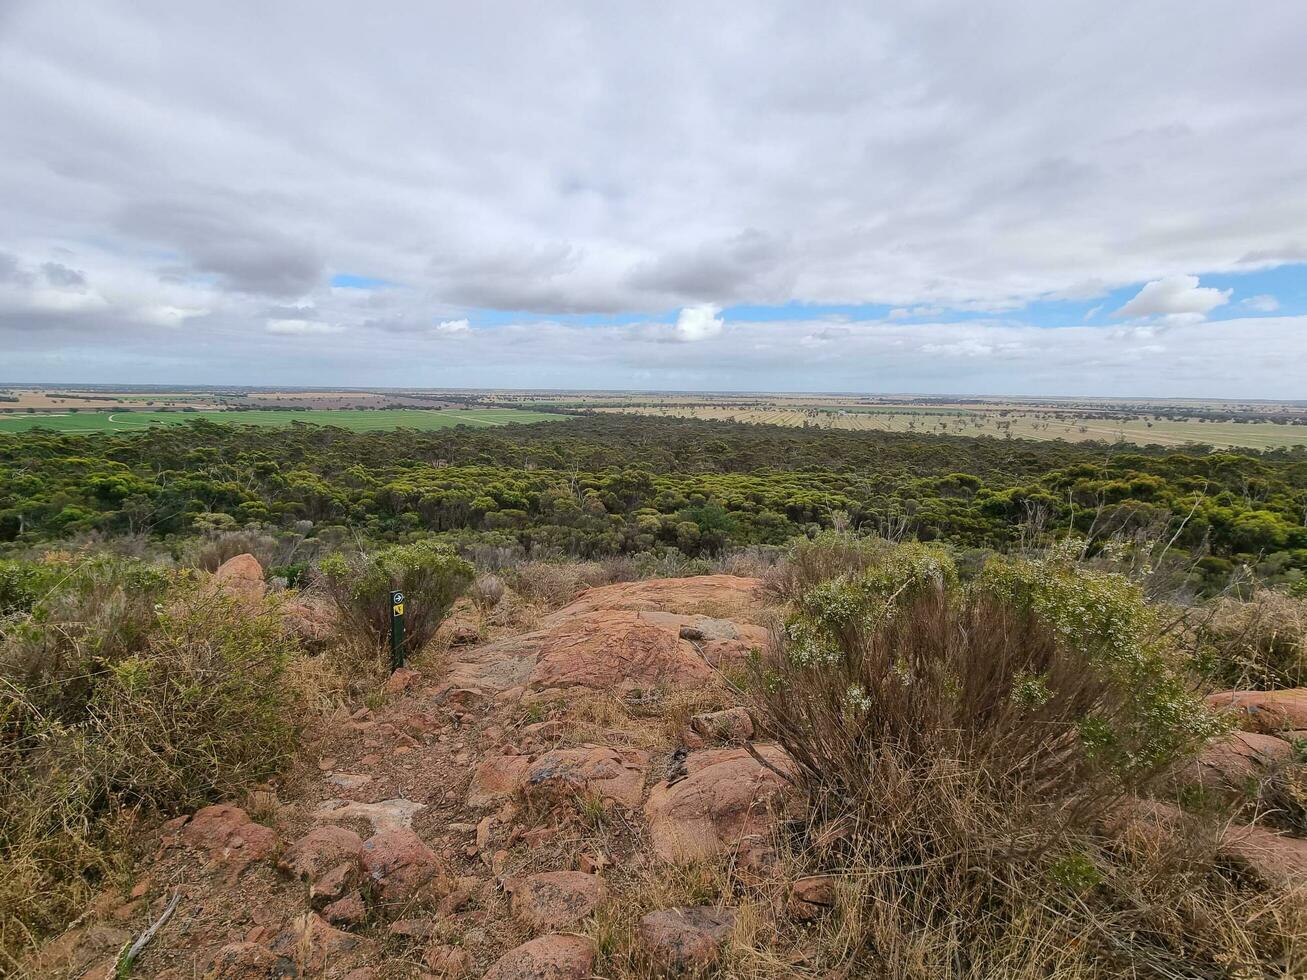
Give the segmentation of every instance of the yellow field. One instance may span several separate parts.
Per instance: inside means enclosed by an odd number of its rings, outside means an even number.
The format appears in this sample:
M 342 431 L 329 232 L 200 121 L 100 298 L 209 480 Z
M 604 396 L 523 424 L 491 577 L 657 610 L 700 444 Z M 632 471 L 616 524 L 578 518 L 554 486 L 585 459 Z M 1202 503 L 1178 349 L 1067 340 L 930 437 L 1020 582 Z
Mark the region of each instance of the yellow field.
M 1307 426 L 1264 422 L 1242 423 L 1163 419 L 1100 419 L 1037 411 L 1004 411 L 921 407 L 871 410 L 805 409 L 788 406 L 759 409 L 668 405 L 664 407 L 605 407 L 598 411 L 707 419 L 791 426 L 808 426 L 858 431 L 889 431 L 1051 440 L 1123 442 L 1172 446 L 1199 443 L 1220 447 L 1242 447 L 1260 449 L 1307 445 Z

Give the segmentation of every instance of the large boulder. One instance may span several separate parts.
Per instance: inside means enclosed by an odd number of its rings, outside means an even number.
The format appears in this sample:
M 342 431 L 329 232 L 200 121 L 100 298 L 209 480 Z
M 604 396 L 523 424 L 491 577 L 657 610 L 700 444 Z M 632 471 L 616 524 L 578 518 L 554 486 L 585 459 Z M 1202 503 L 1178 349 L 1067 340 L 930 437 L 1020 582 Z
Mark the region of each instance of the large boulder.
M 550 934 L 530 941 L 506 953 L 489 968 L 483 980 L 583 980 L 591 976 L 596 950 L 593 940 L 578 935 Z
M 1228 829 L 1221 842 L 1221 851 L 1225 856 L 1242 865 L 1268 885 L 1290 889 L 1298 888 L 1307 883 L 1307 840 L 1279 834 L 1259 826 L 1249 825 Z
M 770 765 L 763 765 L 745 749 L 716 749 L 691 753 L 686 761 L 684 778 L 657 785 L 652 791 L 645 808 L 654 850 L 664 861 L 685 862 L 708 858 L 736 845 L 745 836 L 766 833 L 786 803 L 787 779 L 780 774 L 792 772 L 793 762 L 784 750 L 774 745 L 758 745 L 755 750 Z
M 569 927 L 587 917 L 607 899 L 609 889 L 597 876 L 577 871 L 556 871 L 535 874 L 516 882 L 512 891 L 511 907 L 513 915 L 530 927 L 537 930 L 557 930 Z
M 1232 713 L 1239 728 L 1247 731 L 1268 734 L 1307 728 L 1307 687 L 1274 691 L 1227 691 L 1208 696 L 1207 701 L 1209 705 L 1218 710 Z

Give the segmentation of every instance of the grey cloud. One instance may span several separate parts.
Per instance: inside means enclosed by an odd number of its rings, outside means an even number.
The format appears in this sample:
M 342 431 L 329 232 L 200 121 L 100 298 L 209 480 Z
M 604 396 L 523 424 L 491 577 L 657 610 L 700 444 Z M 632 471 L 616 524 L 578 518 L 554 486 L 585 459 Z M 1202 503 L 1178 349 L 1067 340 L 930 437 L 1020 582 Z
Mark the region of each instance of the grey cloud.
M 25 285 L 30 283 L 34 277 L 22 268 L 16 256 L 0 251 L 0 283 L 18 284 Z
M 126 205 L 115 224 L 120 231 L 151 242 L 170 245 L 187 257 L 198 272 L 216 274 L 226 287 L 241 292 L 281 297 L 301 296 L 322 281 L 324 261 L 312 246 L 261 222 L 231 200 L 224 206 L 174 199 L 170 200 L 143 200 Z
M 721 242 L 689 249 L 674 250 L 639 264 L 631 271 L 627 281 L 636 289 L 667 297 L 686 297 L 701 301 L 729 301 L 739 299 L 781 298 L 787 294 L 793 283 L 793 274 L 783 269 L 788 258 L 785 243 L 756 229 L 747 229 Z
M 84 273 L 56 262 L 47 262 L 42 265 L 42 271 L 48 282 L 57 287 L 78 287 L 86 285 L 86 277 Z

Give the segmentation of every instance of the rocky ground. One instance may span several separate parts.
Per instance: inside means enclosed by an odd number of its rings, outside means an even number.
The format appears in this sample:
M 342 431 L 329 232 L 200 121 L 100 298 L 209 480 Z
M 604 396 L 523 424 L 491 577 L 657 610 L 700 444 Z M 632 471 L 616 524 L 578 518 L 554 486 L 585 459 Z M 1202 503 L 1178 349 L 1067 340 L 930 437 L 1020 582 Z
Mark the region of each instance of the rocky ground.
M 788 807 L 785 752 L 753 738 L 753 719 L 733 696 L 731 679 L 751 649 L 765 644 L 769 617 L 756 579 L 719 575 L 626 583 L 593 589 L 524 630 L 482 641 L 483 626 L 464 619 L 446 625 L 447 653 L 393 674 L 383 694 L 318 724 L 297 772 L 235 804 L 211 806 L 156 828 L 134 881 L 102 894 L 81 919 L 26 964 L 31 977 L 112 978 L 121 949 L 173 908 L 134 964 L 130 975 L 163 979 L 321 977 L 361 980 L 408 977 L 581 978 L 590 976 L 615 952 L 642 959 L 651 975 L 668 975 L 709 964 L 738 924 L 735 909 L 719 902 L 659 904 L 659 896 L 692 897 L 694 888 L 665 886 L 685 867 L 716 867 L 734 875 L 764 869 L 773 857 L 771 827 Z M 1307 728 L 1307 691 L 1218 694 L 1212 702 L 1238 712 L 1243 730 L 1209 749 L 1189 779 L 1216 790 L 1252 779 L 1293 752 L 1285 731 Z M 1307 876 L 1307 842 L 1244 826 L 1229 834 L 1229 853 L 1272 880 Z M 789 880 L 776 913 L 799 922 L 820 916 L 834 898 L 829 880 Z M 217 578 L 257 594 L 257 566 L 244 555 Z M 1158 805 L 1129 817 L 1161 829 L 1178 814 Z

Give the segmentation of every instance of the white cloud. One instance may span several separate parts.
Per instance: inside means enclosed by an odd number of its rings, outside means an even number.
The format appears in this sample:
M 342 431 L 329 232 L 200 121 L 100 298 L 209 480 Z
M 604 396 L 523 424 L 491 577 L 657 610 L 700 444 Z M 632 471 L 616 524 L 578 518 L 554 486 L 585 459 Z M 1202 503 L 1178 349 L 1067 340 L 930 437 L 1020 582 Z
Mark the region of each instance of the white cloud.
M 720 316 L 721 308 L 711 302 L 681 309 L 673 329 L 677 338 L 684 341 L 695 342 L 718 336 L 723 331 L 724 321 Z
M 466 334 L 470 332 L 470 324 L 469 320 L 465 318 L 442 321 L 434 328 L 438 333 L 454 335 L 459 334 Z
M 1251 311 L 1261 313 L 1274 313 L 1280 309 L 1280 303 L 1274 296 L 1267 294 L 1261 294 L 1242 300 L 1240 305 Z
M 1146 283 L 1137 295 L 1115 312 L 1117 317 L 1139 317 L 1158 316 L 1201 320 L 1213 309 L 1227 303 L 1233 291 L 1199 286 L 1199 277 L 1188 275 L 1174 275 Z
M 266 324 L 266 329 L 268 333 L 283 335 L 302 335 L 333 334 L 342 332 L 343 328 L 337 325 L 318 321 L 302 319 L 269 319 Z

